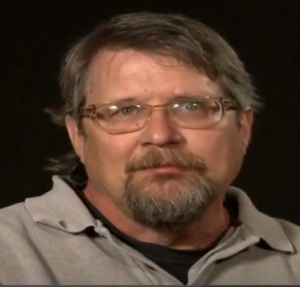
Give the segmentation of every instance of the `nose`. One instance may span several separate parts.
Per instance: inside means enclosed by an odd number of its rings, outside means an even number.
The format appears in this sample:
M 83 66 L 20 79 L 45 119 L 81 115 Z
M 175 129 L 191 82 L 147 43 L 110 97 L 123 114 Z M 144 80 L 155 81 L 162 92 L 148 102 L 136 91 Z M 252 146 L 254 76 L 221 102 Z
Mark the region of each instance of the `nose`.
M 145 145 L 154 145 L 159 147 L 178 144 L 183 140 L 183 138 L 179 130 L 173 122 L 169 118 L 166 111 L 159 109 L 153 111 L 148 121 L 142 131 L 140 135 L 140 144 Z

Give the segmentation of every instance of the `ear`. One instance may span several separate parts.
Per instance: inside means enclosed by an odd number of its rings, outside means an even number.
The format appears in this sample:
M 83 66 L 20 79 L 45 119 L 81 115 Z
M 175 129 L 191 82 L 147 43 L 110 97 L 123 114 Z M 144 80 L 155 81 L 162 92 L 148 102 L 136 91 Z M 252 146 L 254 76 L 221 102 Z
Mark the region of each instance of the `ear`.
M 247 108 L 241 112 L 240 119 L 240 131 L 243 138 L 244 147 L 244 151 L 246 154 L 246 151 L 249 145 L 251 138 L 252 129 L 253 119 L 253 111 L 251 107 L 249 107 Z
M 77 122 L 71 117 L 66 115 L 65 122 L 68 133 L 70 139 L 73 147 L 76 153 L 80 159 L 83 164 L 84 162 L 84 144 L 85 138 L 82 132 L 79 131 Z

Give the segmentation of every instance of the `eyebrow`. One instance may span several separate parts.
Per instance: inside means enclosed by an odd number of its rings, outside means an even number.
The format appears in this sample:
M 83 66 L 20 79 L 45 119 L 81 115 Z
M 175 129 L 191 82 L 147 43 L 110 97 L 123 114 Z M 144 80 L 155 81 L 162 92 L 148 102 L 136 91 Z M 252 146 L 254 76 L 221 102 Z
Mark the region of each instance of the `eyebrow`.
M 207 97 L 214 97 L 213 95 L 203 94 L 194 94 L 196 93 L 190 94 L 183 93 L 181 94 L 177 94 L 170 97 L 166 102 L 169 102 L 177 100 L 189 98 L 194 99 L 192 98 Z M 137 98 L 139 97 L 130 96 L 132 97 L 121 98 L 123 99 L 117 99 L 107 102 L 105 102 L 106 104 L 111 103 L 115 103 L 132 102 L 146 102 L 150 99 L 149 98 L 143 101 L 144 100 Z

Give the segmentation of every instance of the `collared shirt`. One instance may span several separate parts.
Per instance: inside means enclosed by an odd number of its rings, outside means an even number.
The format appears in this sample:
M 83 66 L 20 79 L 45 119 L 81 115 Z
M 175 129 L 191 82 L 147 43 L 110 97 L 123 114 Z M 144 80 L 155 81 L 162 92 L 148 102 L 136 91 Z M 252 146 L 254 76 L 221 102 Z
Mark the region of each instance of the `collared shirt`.
M 99 220 L 95 219 L 74 191 L 63 181 L 54 175 L 52 190 L 42 196 L 29 199 L 22 203 L 5 208 L 0 211 L 0 284 L 32 284 L 133 285 L 182 285 L 182 283 L 137 251 L 123 242 L 113 235 L 109 231 Z M 238 202 L 238 216 L 241 223 L 238 227 L 230 228 L 217 245 L 191 267 L 188 274 L 188 284 L 200 285 L 207 284 L 217 285 L 238 284 L 244 285 L 259 284 L 300 284 L 300 227 L 283 220 L 272 218 L 258 211 L 244 192 L 231 186 L 226 194 Z
M 84 194 L 81 190 L 76 189 L 75 191 L 95 218 L 100 220 L 105 227 L 108 228 L 111 233 L 119 239 L 141 253 L 183 283 L 187 285 L 188 279 L 188 271 L 201 257 L 214 248 L 223 237 L 226 231 L 225 231 L 214 241 L 204 249 L 190 250 L 180 250 L 152 243 L 142 242 L 137 240 L 130 235 L 123 232 L 111 223 L 109 219 L 104 216 L 101 211 L 94 206 Z M 228 211 L 230 218 L 230 226 L 239 225 L 239 223 L 236 212 L 236 206 L 234 202 L 227 197 L 224 202 L 224 206 Z

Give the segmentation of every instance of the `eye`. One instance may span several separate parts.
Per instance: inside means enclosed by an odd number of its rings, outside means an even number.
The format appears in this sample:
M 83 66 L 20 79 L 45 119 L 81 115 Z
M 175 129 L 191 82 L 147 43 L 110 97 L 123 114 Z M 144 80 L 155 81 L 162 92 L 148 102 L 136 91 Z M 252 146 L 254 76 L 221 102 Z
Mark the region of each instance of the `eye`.
M 189 111 L 193 112 L 194 111 L 199 111 L 197 110 L 205 108 L 203 102 L 198 100 L 185 100 L 183 101 L 182 101 L 174 103 L 173 108 L 173 109 L 185 111 Z
M 141 105 L 137 104 L 134 104 L 129 103 L 125 104 L 115 104 L 108 106 L 106 111 L 105 112 L 106 118 L 117 117 L 126 117 L 138 115 L 141 111 L 142 109 Z
M 204 105 L 198 101 L 194 101 L 192 102 L 188 102 L 183 104 L 183 106 L 186 110 L 191 111 L 195 111 L 202 107 Z
M 116 111 L 115 113 L 123 115 L 130 115 L 134 114 L 139 111 L 139 106 L 132 105 L 128 106 L 122 107 L 117 110 Z

